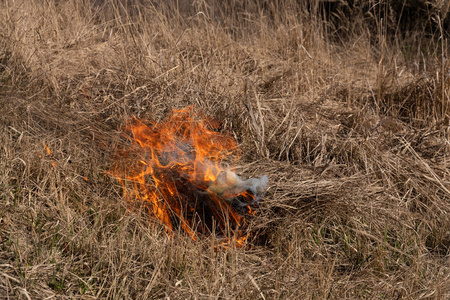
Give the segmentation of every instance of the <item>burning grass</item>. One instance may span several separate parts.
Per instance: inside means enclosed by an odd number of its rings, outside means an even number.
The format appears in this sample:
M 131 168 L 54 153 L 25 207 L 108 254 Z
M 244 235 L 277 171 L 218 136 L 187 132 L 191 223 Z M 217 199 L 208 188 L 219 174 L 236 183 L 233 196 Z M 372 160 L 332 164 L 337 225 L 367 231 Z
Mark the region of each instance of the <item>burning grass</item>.
M 442 15 L 429 16 L 433 23 L 419 31 L 402 32 L 392 27 L 394 15 L 384 21 L 391 8 L 386 3 L 375 1 L 366 15 L 355 15 L 352 23 L 328 24 L 322 17 L 323 1 L 288 1 L 279 7 L 268 2 L 240 1 L 218 3 L 195 1 L 190 5 L 136 1 L 63 1 L 2 1 L 0 8 L 0 294 L 12 298 L 159 298 L 287 299 L 310 298 L 448 298 L 450 294 L 450 231 L 449 116 L 448 37 Z M 247 211 L 256 201 L 258 205 L 255 217 Z M 328 32 L 335 27 L 346 35 Z M 257 202 L 262 190 L 266 190 L 263 200 Z M 227 247 L 216 247 L 225 240 Z M 246 248 L 239 244 L 245 238 Z
M 217 229 L 226 237 L 229 230 L 236 232 L 234 239 L 241 247 L 247 238 L 243 231 L 245 224 L 244 214 L 250 214 L 259 202 L 268 180 L 267 176 L 243 180 L 230 168 L 230 163 L 238 160 L 238 149 L 230 136 L 211 130 L 219 125 L 195 112 L 193 106 L 181 110 L 173 110 L 164 123 L 144 122 L 135 119 L 125 128 L 133 134 L 128 137 L 133 143 L 132 148 L 118 151 L 115 160 L 115 168 L 110 172 L 114 177 L 118 178 L 123 186 L 124 197 L 146 204 L 152 216 L 156 217 L 166 228 L 169 232 L 173 232 L 174 225 L 179 225 L 193 240 L 197 240 L 197 233 L 210 234 Z M 126 187 L 131 186 L 131 191 Z

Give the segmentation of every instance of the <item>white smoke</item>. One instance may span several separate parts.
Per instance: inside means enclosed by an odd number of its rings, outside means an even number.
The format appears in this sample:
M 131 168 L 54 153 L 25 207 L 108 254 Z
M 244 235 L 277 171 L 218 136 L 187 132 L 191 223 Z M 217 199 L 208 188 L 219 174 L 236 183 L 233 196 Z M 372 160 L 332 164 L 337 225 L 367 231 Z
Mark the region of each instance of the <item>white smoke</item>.
M 229 201 L 246 191 L 251 192 L 255 197 L 255 199 L 260 199 L 268 183 L 268 178 L 265 174 L 258 178 L 250 178 L 246 180 L 241 179 L 235 172 L 231 171 L 230 167 L 227 163 L 219 164 L 216 163 L 207 159 L 200 161 L 196 161 L 194 154 L 189 151 L 189 146 L 183 143 L 177 143 L 175 147 L 166 147 L 160 156 L 160 162 L 167 167 L 178 164 L 173 162 L 188 162 L 192 161 L 194 166 L 194 175 L 181 171 L 180 175 L 194 181 L 205 179 L 205 174 L 210 172 L 214 174 L 220 173 L 219 174 L 216 179 L 209 184 L 208 190 L 216 194 L 222 198 Z
M 242 193 L 246 191 L 250 191 L 253 195 L 257 196 L 263 193 L 268 183 L 268 178 L 266 175 L 262 175 L 259 179 L 257 178 L 250 178 L 246 180 L 242 180 L 237 174 L 228 169 L 222 171 L 214 182 L 213 181 L 209 187 L 210 191 L 215 193 L 221 197 L 227 199 L 233 198 Z

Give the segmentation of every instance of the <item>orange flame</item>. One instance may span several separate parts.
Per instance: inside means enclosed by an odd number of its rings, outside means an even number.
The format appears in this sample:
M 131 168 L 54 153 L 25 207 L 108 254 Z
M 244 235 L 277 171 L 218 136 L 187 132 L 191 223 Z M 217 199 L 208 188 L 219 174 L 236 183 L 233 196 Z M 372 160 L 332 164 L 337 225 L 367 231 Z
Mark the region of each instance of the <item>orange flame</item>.
M 48 146 L 44 143 L 43 143 L 47 155 L 51 155 L 52 153 L 52 152 Z M 55 162 L 52 160 L 51 159 L 50 164 L 54 167 L 56 167 L 57 166 Z
M 230 171 L 228 164 L 238 161 L 238 150 L 232 138 L 227 135 L 211 130 L 218 128 L 217 124 L 195 113 L 193 106 L 180 110 L 173 110 L 169 115 L 166 121 L 162 123 L 143 121 L 134 118 L 126 128 L 127 136 L 132 142 L 132 146 L 124 150 L 116 152 L 118 156 L 111 174 L 119 179 L 123 187 L 124 197 L 130 200 L 139 200 L 166 228 L 171 233 L 175 227 L 180 228 L 190 236 L 193 240 L 197 239 L 198 234 L 208 233 L 218 229 L 226 236 L 227 230 L 231 229 L 238 234 L 233 239 L 236 246 L 244 246 L 247 236 L 243 234 L 242 228 L 245 223 L 245 218 L 232 207 L 231 199 L 215 191 L 225 185 L 232 185 L 236 177 L 235 173 Z M 251 201 L 254 197 L 251 193 L 243 192 L 237 196 L 245 202 Z
M 44 143 L 44 145 L 47 155 L 50 155 L 52 153 L 49 147 Z

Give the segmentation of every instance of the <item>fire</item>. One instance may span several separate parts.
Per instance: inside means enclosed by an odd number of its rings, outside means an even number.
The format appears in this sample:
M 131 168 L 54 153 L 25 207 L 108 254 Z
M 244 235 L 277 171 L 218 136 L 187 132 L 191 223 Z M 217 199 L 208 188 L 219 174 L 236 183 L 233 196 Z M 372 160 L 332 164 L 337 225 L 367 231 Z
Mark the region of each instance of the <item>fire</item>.
M 46 152 L 47 155 L 51 155 L 52 152 L 51 151 L 49 147 L 44 143 L 43 145 L 44 145 Z
M 47 156 L 53 155 L 52 154 L 52 152 L 48 146 L 44 143 L 43 143 Z M 55 162 L 52 160 L 51 159 L 50 164 L 54 167 L 56 167 L 57 166 Z
M 244 233 L 245 215 L 255 213 L 249 205 L 256 201 L 260 192 L 267 183 L 267 177 L 263 176 L 259 179 L 241 180 L 229 165 L 237 162 L 239 158 L 239 150 L 231 137 L 216 131 L 218 124 L 195 113 L 193 106 L 180 110 L 173 110 L 165 122 L 157 122 L 143 121 L 133 118 L 125 130 L 127 138 L 131 140 L 132 146 L 117 152 L 117 157 L 111 174 L 121 182 L 125 199 L 132 201 L 139 201 L 171 232 L 176 228 L 180 228 L 194 240 L 200 235 L 218 231 L 225 237 L 231 232 L 238 233 L 230 239 L 238 246 L 244 245 L 247 237 Z

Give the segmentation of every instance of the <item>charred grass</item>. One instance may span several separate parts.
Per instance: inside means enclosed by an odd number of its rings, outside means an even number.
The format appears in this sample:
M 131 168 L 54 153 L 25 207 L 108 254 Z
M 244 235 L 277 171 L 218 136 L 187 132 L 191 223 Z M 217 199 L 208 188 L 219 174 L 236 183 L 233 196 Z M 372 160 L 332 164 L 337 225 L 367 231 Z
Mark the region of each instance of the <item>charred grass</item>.
M 248 1 L 162 3 L 142 1 L 64 1 L 1 1 L 0 20 L 0 295 L 4 298 L 37 299 L 49 298 L 176 299 L 221 299 L 422 298 L 444 299 L 450 296 L 450 254 L 449 93 L 448 32 L 438 12 L 430 12 L 430 25 L 421 31 L 399 32 L 382 22 L 390 10 L 387 3 L 372 1 L 384 9 L 384 15 L 357 13 L 351 22 L 335 13 L 332 19 L 323 18 L 320 1 L 308 4 Z M 243 153 L 237 173 L 246 177 L 267 174 L 270 186 L 257 214 L 249 221 L 253 232 L 246 247 L 217 247 L 214 234 L 194 242 L 180 232 L 171 236 L 144 211 L 131 210 L 123 199 L 121 185 L 108 175 L 116 145 L 124 142 L 120 134 L 123 123 L 132 116 L 163 120 L 171 108 L 183 108 L 191 104 L 221 123 L 221 131 L 228 132 L 238 141 Z

